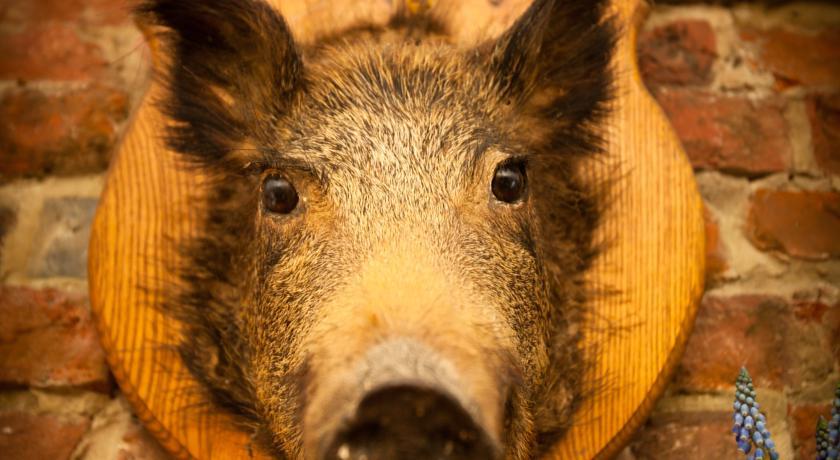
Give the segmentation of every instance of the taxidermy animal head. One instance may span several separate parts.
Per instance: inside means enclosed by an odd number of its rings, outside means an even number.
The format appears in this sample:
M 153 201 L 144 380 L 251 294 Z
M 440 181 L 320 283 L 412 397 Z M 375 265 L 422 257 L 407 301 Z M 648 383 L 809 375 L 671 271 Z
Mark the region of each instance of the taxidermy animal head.
M 137 13 L 160 27 L 167 61 L 161 75 L 167 88 L 162 107 L 170 122 L 166 137 L 169 148 L 210 180 L 196 182 L 195 205 L 203 219 L 200 233 L 186 246 L 174 303 L 160 306 L 183 325 L 179 352 L 190 371 L 216 406 L 229 412 L 278 458 L 358 459 L 411 458 L 533 458 L 546 451 L 566 429 L 581 395 L 580 376 L 588 361 L 578 344 L 589 291 L 583 277 L 596 252 L 593 236 L 601 203 L 580 172 L 581 161 L 601 150 L 599 130 L 610 94 L 609 64 L 614 32 L 603 1 L 538 0 L 501 36 L 467 47 L 451 39 L 443 16 L 433 11 L 413 16 L 401 8 L 387 25 L 360 24 L 305 42 L 295 40 L 280 13 L 260 0 L 149 0 Z

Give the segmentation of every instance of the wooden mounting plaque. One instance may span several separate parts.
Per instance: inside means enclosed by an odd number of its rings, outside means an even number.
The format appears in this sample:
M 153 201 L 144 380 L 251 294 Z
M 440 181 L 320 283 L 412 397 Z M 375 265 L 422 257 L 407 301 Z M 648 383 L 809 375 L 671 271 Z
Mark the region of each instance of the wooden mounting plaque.
M 598 344 L 598 361 L 585 381 L 607 383 L 576 412 L 574 425 L 552 451 L 551 459 L 598 459 L 614 457 L 646 417 L 672 375 L 688 337 L 703 288 L 705 243 L 701 204 L 691 168 L 669 124 L 643 86 L 636 65 L 636 29 L 646 10 L 641 0 L 614 0 L 612 9 L 619 19 L 622 34 L 614 61 L 618 96 L 608 123 L 609 155 L 586 166 L 593 179 L 620 177 L 608 214 L 599 232 L 611 244 L 590 275 L 595 283 L 615 288 L 620 294 L 599 299 L 594 307 L 597 313 L 588 325 L 584 346 Z M 268 458 L 253 446 L 247 433 L 237 430 L 226 414 L 212 410 L 174 351 L 178 325 L 155 309 L 162 284 L 172 280 L 166 264 L 179 256 L 170 249 L 194 231 L 197 220 L 185 198 L 203 179 L 180 168 L 174 156 L 160 141 L 162 117 L 153 102 L 160 90 L 156 83 L 150 87 L 111 166 L 94 224 L 89 251 L 89 271 L 91 302 L 111 368 L 123 392 L 152 434 L 177 458 L 218 459 Z M 318 24 L 319 5 L 328 4 L 333 11 L 341 5 L 360 16 L 387 19 L 393 2 L 374 0 L 367 2 L 308 0 L 275 0 L 296 35 L 307 35 L 307 24 Z M 527 6 L 527 0 L 511 0 L 494 7 L 486 0 L 464 0 L 459 3 L 463 40 L 469 39 L 472 25 L 482 23 L 485 31 L 503 30 Z

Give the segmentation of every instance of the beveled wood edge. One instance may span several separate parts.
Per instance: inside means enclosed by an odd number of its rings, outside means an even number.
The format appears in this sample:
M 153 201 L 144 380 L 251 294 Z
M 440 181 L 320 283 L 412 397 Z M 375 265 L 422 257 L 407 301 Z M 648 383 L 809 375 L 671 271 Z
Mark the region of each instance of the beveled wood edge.
M 688 340 L 692 331 L 703 290 L 703 285 L 701 281 L 699 292 L 691 303 L 681 326 L 682 330 L 676 341 L 676 345 L 672 350 L 662 369 L 642 402 L 633 413 L 625 424 L 601 450 L 594 456 L 592 460 L 606 460 L 615 457 L 628 445 L 636 432 L 647 419 L 670 382 L 684 353 Z
M 636 432 L 647 419 L 670 382 L 685 351 L 688 341 L 693 330 L 698 309 L 705 287 L 705 278 L 701 275 L 696 292 L 692 294 L 692 299 L 687 309 L 681 325 L 681 330 L 669 355 L 652 386 L 643 400 L 624 425 L 602 449 L 594 456 L 592 460 L 606 460 L 615 457 L 628 445 Z M 705 236 L 700 228 L 700 247 L 697 252 L 704 253 L 706 244 Z M 699 257 L 698 273 L 702 275 L 705 271 L 705 257 Z M 698 212 L 702 213 L 703 206 L 698 194 L 697 204 Z
M 686 349 L 687 343 L 693 330 L 698 309 L 705 287 L 705 271 L 706 260 L 704 256 L 706 249 L 705 231 L 702 227 L 697 229 L 700 246 L 697 250 L 699 254 L 697 262 L 698 283 L 696 292 L 691 293 L 691 298 L 678 336 L 675 341 L 675 345 L 645 397 L 624 425 L 602 449 L 594 456 L 592 460 L 606 460 L 615 457 L 628 445 L 635 433 L 647 419 L 670 382 Z M 658 111 L 661 118 L 670 125 L 670 121 L 643 82 L 639 69 L 637 52 L 638 34 L 643 22 L 650 15 L 651 3 L 647 0 L 639 0 L 636 9 L 624 25 L 631 30 L 622 32 L 628 35 L 633 84 L 639 89 L 640 95 L 653 101 L 652 109 Z M 702 226 L 703 218 L 703 203 L 695 182 L 695 197 L 697 212 L 701 217 L 698 221 Z M 676 138 L 681 154 L 686 156 L 681 141 Z
M 88 262 L 90 299 L 95 318 L 95 324 L 105 351 L 106 359 L 113 374 L 124 395 L 131 405 L 136 415 L 155 438 L 176 459 L 185 460 L 194 458 L 182 442 L 168 429 L 163 425 L 145 403 L 130 380 L 127 372 L 118 356 L 104 319 L 100 313 L 103 307 L 99 298 L 99 290 L 95 289 L 94 285 L 98 286 L 97 274 L 98 252 L 92 250 Z M 704 280 L 700 275 L 697 291 L 691 295 L 692 300 L 686 311 L 681 327 L 681 331 L 665 363 L 646 396 L 624 425 L 600 451 L 592 459 L 609 459 L 618 454 L 630 441 L 634 433 L 645 421 L 670 381 L 685 350 L 694 322 L 699 304 L 704 288 Z M 622 29 L 621 34 L 630 34 L 633 54 L 631 58 L 634 82 L 647 98 L 653 98 L 642 83 L 635 53 L 638 30 L 649 9 L 645 1 L 641 0 L 633 21 L 627 21 L 623 26 L 632 29 L 628 31 Z M 155 55 L 157 50 L 155 34 L 146 27 L 141 27 L 145 39 Z M 99 232 L 97 223 L 102 217 L 97 212 L 91 234 L 91 245 L 96 239 Z M 697 273 L 704 273 L 705 258 L 700 257 Z M 706 245 L 702 227 L 699 231 L 701 248 Z M 115 157 L 107 172 L 109 176 L 119 160 Z M 125 131 L 127 134 L 136 121 L 136 112 Z M 702 203 L 697 193 L 697 212 L 702 214 Z M 658 104 L 653 104 L 663 120 L 667 119 Z M 150 97 L 150 92 L 148 87 L 142 98 Z M 125 137 L 120 141 L 125 142 Z
M 102 288 L 99 284 L 99 275 L 102 265 L 99 259 L 101 252 L 96 251 L 89 251 L 87 267 L 88 273 L 89 298 L 95 325 L 109 368 L 115 379 L 123 395 L 130 404 L 133 411 L 143 425 L 164 448 L 167 452 L 177 460 L 190 460 L 194 459 L 185 445 L 168 429 L 161 423 L 142 398 L 130 379 L 112 339 L 102 311 L 105 307 L 103 301 L 99 298 Z M 92 247 L 98 239 L 104 216 L 98 209 L 93 222 L 89 243 Z M 110 179 L 112 170 L 119 159 L 110 163 L 107 174 Z M 106 197 L 110 181 L 106 181 L 101 197 Z M 126 132 L 132 128 L 138 118 L 134 117 L 126 128 Z M 148 90 L 143 96 L 144 101 L 150 95 Z

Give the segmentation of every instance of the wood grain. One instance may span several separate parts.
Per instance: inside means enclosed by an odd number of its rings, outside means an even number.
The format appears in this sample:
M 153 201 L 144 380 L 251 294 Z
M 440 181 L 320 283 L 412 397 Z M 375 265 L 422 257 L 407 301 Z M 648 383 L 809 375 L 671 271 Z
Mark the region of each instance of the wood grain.
M 586 328 L 585 348 L 598 351 L 597 363 L 586 379 L 587 385 L 599 389 L 576 413 L 574 426 L 552 451 L 551 458 L 568 459 L 610 458 L 620 450 L 651 410 L 667 382 L 683 350 L 703 287 L 704 267 L 704 235 L 700 201 L 692 171 L 669 124 L 642 85 L 635 61 L 635 33 L 645 10 L 638 0 L 616 0 L 613 7 L 624 31 L 614 63 L 618 81 L 618 95 L 609 126 L 609 155 L 585 167 L 594 180 L 617 179 L 607 219 L 598 234 L 609 246 L 590 275 L 593 283 L 615 289 L 619 294 L 599 298 Z M 89 265 L 91 300 L 109 362 L 119 385 L 147 427 L 176 458 L 221 459 L 268 458 L 253 448 L 248 435 L 238 430 L 227 416 L 211 409 L 173 350 L 179 326 L 154 308 L 165 286 L 176 281 L 168 270 L 178 259 L 177 246 L 195 230 L 196 216 L 191 213 L 187 192 L 201 188 L 202 179 L 179 165 L 174 154 L 166 150 L 160 140 L 163 119 L 153 103 L 160 89 L 152 84 L 112 164 L 93 227 Z M 345 23 L 356 17 L 387 18 L 392 2 L 370 1 L 362 8 L 349 0 L 330 2 L 314 0 L 279 1 L 280 7 L 298 38 L 317 33 L 315 25 Z M 462 41 L 502 30 L 526 5 L 526 0 L 512 1 L 493 8 L 484 0 L 464 0 L 454 13 Z

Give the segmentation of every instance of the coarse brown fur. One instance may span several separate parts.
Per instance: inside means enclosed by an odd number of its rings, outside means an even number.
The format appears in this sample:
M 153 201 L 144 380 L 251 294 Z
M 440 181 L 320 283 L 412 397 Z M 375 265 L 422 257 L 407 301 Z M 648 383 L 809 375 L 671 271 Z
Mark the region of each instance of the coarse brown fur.
M 202 233 L 185 249 L 189 263 L 182 268 L 177 300 L 163 307 L 186 326 L 180 349 L 182 358 L 216 404 L 237 416 L 279 459 L 307 455 L 307 432 L 317 428 L 327 392 L 367 349 L 391 337 L 411 337 L 439 351 L 464 374 L 465 385 L 501 437 L 506 458 L 531 458 L 544 452 L 567 427 L 580 395 L 580 376 L 585 363 L 578 345 L 588 292 L 582 277 L 596 255 L 592 237 L 601 211 L 594 192 L 580 180 L 579 162 L 601 150 L 599 130 L 610 94 L 609 63 L 615 31 L 604 17 L 604 1 L 536 1 L 503 36 L 465 49 L 449 41 L 445 21 L 432 14 L 414 16 L 401 12 L 386 26 L 361 24 L 308 43 L 295 43 L 282 17 L 260 0 L 155 0 L 144 3 L 138 14 L 162 26 L 170 60 L 165 78 L 169 92 L 163 108 L 172 121 L 167 144 L 214 181 L 197 205 L 205 215 Z M 525 162 L 528 191 L 523 201 L 511 205 L 494 200 L 489 184 L 498 163 Z M 288 178 L 300 193 L 300 205 L 289 215 L 268 214 L 260 202 L 262 180 L 270 173 Z

